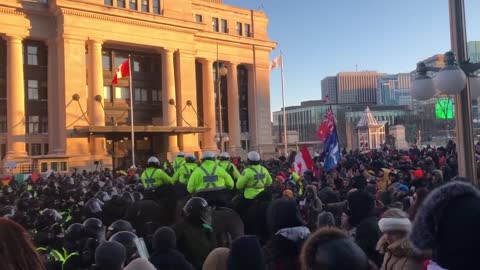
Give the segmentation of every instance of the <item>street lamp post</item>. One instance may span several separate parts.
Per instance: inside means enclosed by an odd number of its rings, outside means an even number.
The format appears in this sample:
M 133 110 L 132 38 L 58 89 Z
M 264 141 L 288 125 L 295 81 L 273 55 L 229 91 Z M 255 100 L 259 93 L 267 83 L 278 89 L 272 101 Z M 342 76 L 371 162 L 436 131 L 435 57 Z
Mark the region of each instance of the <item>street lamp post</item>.
M 471 107 L 471 90 L 473 85 L 479 85 L 479 78 L 471 76 L 476 70 L 480 69 L 480 64 L 472 64 L 468 62 L 466 43 L 464 0 L 449 0 L 450 23 L 452 52 L 445 53 L 445 67 L 441 69 L 434 67 L 428 67 L 422 62 L 417 64 L 417 75 L 412 84 L 412 97 L 418 100 L 426 100 L 432 98 L 437 90 L 445 94 L 455 96 L 455 114 L 457 145 L 456 149 L 458 156 L 459 175 L 465 176 L 476 184 L 478 183 L 474 153 L 473 129 Z M 427 71 L 438 72 L 437 76 L 433 79 L 427 75 Z
M 222 105 L 221 84 L 221 78 L 227 75 L 228 71 L 224 65 L 220 65 L 220 61 L 217 61 L 217 99 L 219 110 L 219 121 L 218 119 L 219 126 L 219 132 L 220 150 L 221 152 L 225 152 L 224 142 L 225 140 L 223 132 L 223 126 L 222 109 Z

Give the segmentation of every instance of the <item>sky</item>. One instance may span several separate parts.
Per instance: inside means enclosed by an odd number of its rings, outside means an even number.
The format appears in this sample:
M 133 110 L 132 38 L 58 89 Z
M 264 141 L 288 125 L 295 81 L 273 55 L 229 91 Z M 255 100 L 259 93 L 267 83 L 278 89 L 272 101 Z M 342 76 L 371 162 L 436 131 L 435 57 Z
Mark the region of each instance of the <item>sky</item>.
M 271 59 L 279 55 L 281 49 L 284 56 L 284 65 L 286 100 L 286 106 L 299 105 L 301 101 L 321 99 L 321 80 L 327 76 L 331 76 L 343 71 L 367 70 L 393 74 L 415 70 L 416 63 L 433 55 L 450 50 L 450 42 L 448 0 L 272 0 L 224 0 L 224 3 L 251 9 L 263 9 L 269 19 L 268 33 L 270 39 L 277 42 L 278 46 L 271 54 Z M 468 40 L 480 40 L 480 0 L 465 0 L 466 12 L 467 36 Z M 274 70 L 271 74 L 271 112 L 280 110 L 282 104 L 280 70 Z

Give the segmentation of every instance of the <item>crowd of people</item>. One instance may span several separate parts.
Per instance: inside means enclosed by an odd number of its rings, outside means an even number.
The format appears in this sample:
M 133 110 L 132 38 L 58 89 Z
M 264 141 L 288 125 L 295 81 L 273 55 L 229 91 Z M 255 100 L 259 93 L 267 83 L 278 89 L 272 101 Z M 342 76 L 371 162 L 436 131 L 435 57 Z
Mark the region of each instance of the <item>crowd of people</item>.
M 444 147 L 413 147 L 408 151 L 401 151 L 388 147 L 379 150 L 342 152 L 342 156 L 335 169 L 324 171 L 321 154 L 313 157 L 314 167 L 302 172 L 293 171 L 295 153 L 288 157 L 263 160 L 258 152 L 250 152 L 246 161 L 223 153 L 218 156 L 208 152 L 204 153 L 201 160 L 190 154 L 179 153 L 172 164 L 161 164 L 157 157 L 149 158 L 144 170 L 137 169 L 127 172 L 106 170 L 65 175 L 55 173 L 42 177 L 18 182 L 13 179 L 3 182 L 0 195 L 0 269 L 11 270 L 178 270 L 245 270 L 368 270 L 373 269 L 392 270 L 439 269 L 458 270 L 475 269 L 478 264 L 474 253 L 480 240 L 480 192 L 466 179 L 459 177 L 454 142 Z

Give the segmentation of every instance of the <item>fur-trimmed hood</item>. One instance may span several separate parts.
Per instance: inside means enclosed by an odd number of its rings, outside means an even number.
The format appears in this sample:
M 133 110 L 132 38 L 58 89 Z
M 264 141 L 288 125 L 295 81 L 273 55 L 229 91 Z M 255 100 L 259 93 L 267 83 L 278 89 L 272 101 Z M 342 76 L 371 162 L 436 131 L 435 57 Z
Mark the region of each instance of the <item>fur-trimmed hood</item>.
M 405 257 L 414 258 L 420 260 L 426 259 L 431 257 L 431 253 L 426 251 L 425 252 L 415 249 L 411 243 L 409 242 L 407 236 L 390 244 L 387 243 L 385 234 L 380 239 L 377 244 L 377 249 L 382 255 L 388 252 L 392 254 L 393 256 L 398 257 Z

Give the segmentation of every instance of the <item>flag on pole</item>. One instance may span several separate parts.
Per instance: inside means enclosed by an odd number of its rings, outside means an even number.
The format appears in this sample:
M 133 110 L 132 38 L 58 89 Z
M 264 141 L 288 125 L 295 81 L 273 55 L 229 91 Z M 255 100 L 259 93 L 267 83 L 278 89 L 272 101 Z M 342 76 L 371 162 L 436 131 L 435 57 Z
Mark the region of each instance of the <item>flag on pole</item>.
M 304 145 L 298 153 L 296 154 L 294 162 L 294 167 L 295 171 L 300 175 L 302 175 L 308 170 L 312 170 L 313 168 L 313 162 L 310 154 L 308 151 L 307 147 Z
M 279 55 L 279 56 L 272 60 L 272 62 L 270 64 L 270 70 L 273 70 L 282 66 L 283 59 L 282 55 Z
M 338 136 L 336 129 L 335 127 L 334 130 L 327 139 L 325 143 L 325 153 L 326 153 L 325 157 L 324 168 L 327 172 L 335 168 L 337 164 L 340 159 L 340 154 Z
M 129 60 L 125 60 L 117 69 L 115 73 L 115 75 L 112 80 L 112 84 L 118 84 L 118 79 L 124 78 L 125 77 L 130 76 L 130 65 Z
M 324 142 L 325 142 L 330 135 L 334 130 L 335 126 L 335 121 L 332 109 L 329 107 L 327 110 L 326 116 L 320 125 L 319 130 L 318 128 L 317 135 L 318 139 Z

